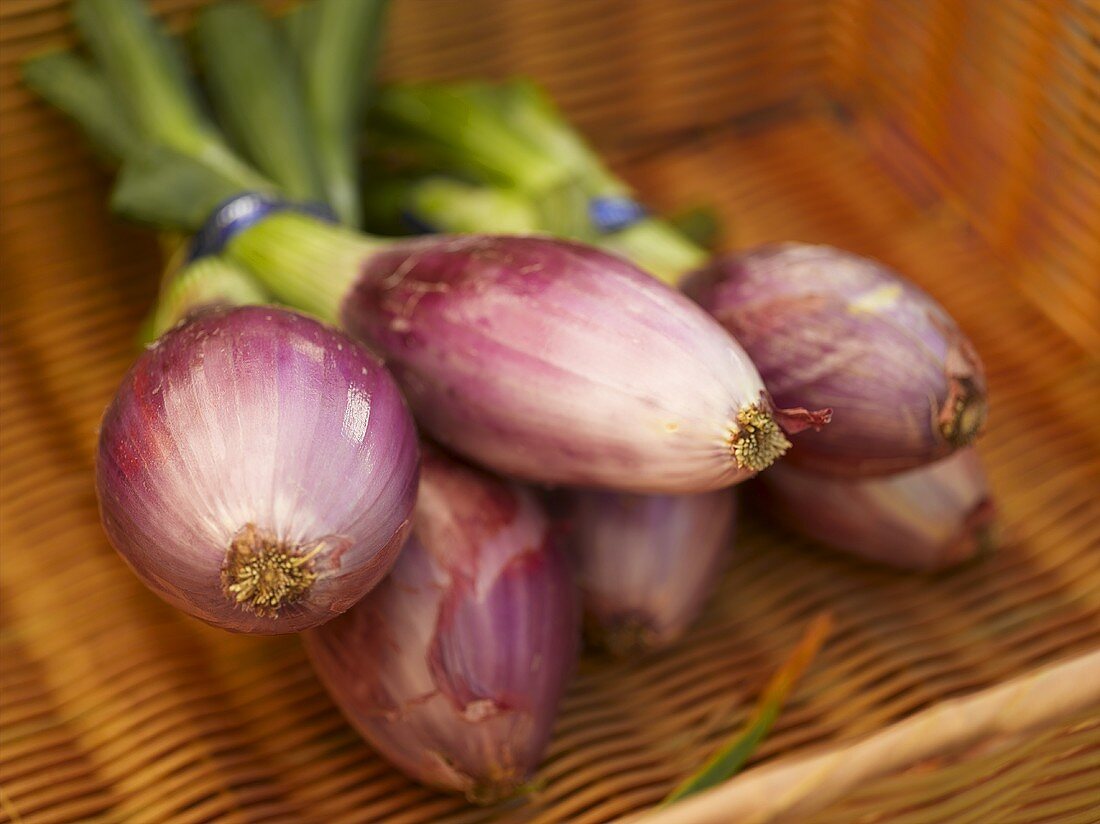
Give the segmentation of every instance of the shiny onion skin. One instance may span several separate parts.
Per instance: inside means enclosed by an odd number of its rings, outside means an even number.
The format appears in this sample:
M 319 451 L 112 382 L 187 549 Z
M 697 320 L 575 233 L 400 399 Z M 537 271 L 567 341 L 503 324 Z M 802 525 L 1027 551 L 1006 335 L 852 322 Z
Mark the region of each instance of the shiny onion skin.
M 679 639 L 700 614 L 732 552 L 736 513 L 736 496 L 729 490 L 683 496 L 640 495 L 583 490 L 569 493 L 564 527 L 575 563 L 586 617 L 586 633 L 590 640 L 615 655 L 624 657 L 663 647 Z
M 580 244 L 540 237 L 469 236 L 405 241 L 367 257 L 355 286 L 342 303 L 342 324 L 381 353 L 399 381 L 420 424 L 444 445 L 498 472 L 532 481 L 661 493 L 703 492 L 741 482 L 771 464 L 789 447 L 754 365 L 735 341 L 696 305 L 620 258 Z M 792 431 L 826 420 L 802 410 L 778 413 L 782 423 Z
M 95 469 L 102 521 L 113 546 L 148 586 L 176 607 L 211 624 L 233 631 L 268 634 L 296 632 L 322 623 L 347 609 L 378 583 L 392 565 L 406 537 L 417 484 L 418 446 L 413 422 L 394 382 L 378 360 L 345 335 L 308 317 L 271 306 L 210 310 L 169 331 L 141 355 L 124 379 L 102 422 Z
M 981 431 L 987 413 L 983 368 L 972 346 L 945 311 L 925 293 L 879 263 L 830 247 L 786 242 L 721 257 L 687 279 L 683 289 L 714 315 L 748 351 L 777 404 L 832 408 L 833 422 L 817 435 L 799 437 L 788 460 L 821 473 L 852 476 L 884 475 L 930 463 L 973 441 Z
M 462 792 L 475 803 L 492 803 L 521 791 L 542 758 L 566 682 L 575 667 L 579 637 L 579 603 L 567 559 L 553 543 L 546 515 L 532 493 L 426 451 L 412 536 L 389 577 L 370 595 L 338 619 L 304 635 L 307 651 L 322 681 L 350 721 L 376 750 L 413 778 L 436 788 Z
M 979 456 L 971 447 L 927 466 L 883 478 L 852 479 L 821 476 L 784 463 L 762 477 L 763 486 L 779 520 L 794 530 L 831 547 L 879 563 L 911 570 L 932 571 L 958 564 L 991 547 L 995 511 Z

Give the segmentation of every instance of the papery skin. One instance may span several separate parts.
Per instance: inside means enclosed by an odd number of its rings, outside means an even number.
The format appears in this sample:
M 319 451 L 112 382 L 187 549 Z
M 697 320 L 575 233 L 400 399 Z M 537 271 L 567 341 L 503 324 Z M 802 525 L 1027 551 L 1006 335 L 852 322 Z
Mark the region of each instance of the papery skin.
M 420 424 L 441 443 L 500 473 L 540 482 L 613 488 L 639 492 L 682 493 L 706 491 L 741 482 L 775 458 L 772 454 L 756 468 L 740 467 L 732 453 L 739 411 L 756 404 L 771 413 L 759 374 L 738 344 L 695 304 L 619 258 L 584 245 L 540 237 L 470 236 L 408 240 L 371 256 L 342 306 L 342 325 L 381 353 L 396 376 Z M 787 444 L 777 426 L 770 436 Z
M 834 419 L 822 432 L 794 438 L 795 446 L 787 460 L 822 473 L 853 476 L 883 475 L 926 464 L 972 442 L 982 427 L 986 413 L 984 372 L 974 349 L 946 312 L 922 291 L 883 265 L 831 247 L 786 242 L 721 257 L 687 278 L 683 288 L 729 330 L 753 358 L 777 406 L 831 407 Z
M 295 632 L 327 621 L 359 600 L 390 568 L 406 536 L 416 491 L 419 449 L 413 422 L 394 381 L 376 357 L 341 333 L 310 318 L 280 308 L 257 306 L 205 312 L 168 332 L 140 356 L 123 381 L 102 422 L 95 474 L 103 524 L 113 545 L 144 582 L 171 604 L 206 622 L 234 631 L 269 634 Z M 238 604 L 224 592 L 220 577 L 230 543 L 248 524 L 306 552 L 317 549 L 310 565 L 317 578 L 302 599 L 263 616 Z
M 625 656 L 663 647 L 679 639 L 702 611 L 732 553 L 736 515 L 736 498 L 730 489 L 687 496 L 642 495 L 585 490 L 570 492 L 565 507 L 568 544 L 577 567 L 577 575 L 586 615 L 586 629 L 590 638 L 616 655 Z
M 547 517 L 531 492 L 426 451 L 412 535 L 390 576 L 373 592 L 343 616 L 303 636 L 316 671 L 346 716 L 374 748 L 414 779 L 442 789 L 462 792 L 477 803 L 490 803 L 520 791 L 542 758 L 564 688 L 575 666 L 579 641 L 579 604 L 566 556 L 553 544 Z
M 969 447 L 928 466 L 882 478 L 852 479 L 822 476 L 784 463 L 760 478 L 779 521 L 794 530 L 831 547 L 882 564 L 919 571 L 936 571 L 962 562 L 991 547 L 995 509 L 980 459 L 975 449 Z

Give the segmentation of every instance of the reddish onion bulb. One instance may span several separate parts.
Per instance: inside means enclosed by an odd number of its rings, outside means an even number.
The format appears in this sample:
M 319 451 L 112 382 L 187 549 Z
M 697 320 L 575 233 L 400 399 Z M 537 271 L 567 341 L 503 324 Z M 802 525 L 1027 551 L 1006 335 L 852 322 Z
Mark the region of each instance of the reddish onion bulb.
M 698 306 L 620 258 L 583 245 L 541 237 L 456 236 L 382 242 L 282 212 L 245 229 L 230 241 L 226 251 L 283 300 L 334 319 L 385 357 L 419 421 L 434 438 L 479 463 L 506 474 L 535 481 L 665 493 L 701 492 L 737 483 L 768 467 L 789 445 L 783 431 L 824 424 L 828 416 L 800 410 L 774 411 L 755 367 L 737 342 Z
M 685 496 L 650 496 L 580 490 L 571 494 L 567 511 L 569 542 L 578 570 L 578 578 L 586 615 L 586 628 L 589 638 L 615 655 L 626 656 L 665 646 L 680 638 L 702 610 L 732 550 L 736 511 L 735 497 L 729 490 Z
M 345 335 L 312 319 L 273 307 L 245 307 L 204 312 L 160 337 L 133 365 L 105 414 L 99 438 L 96 477 L 102 520 L 110 541 L 142 580 L 170 603 L 204 621 L 234 631 L 271 634 L 294 632 L 325 622 L 354 604 L 386 574 L 403 543 L 416 490 L 419 453 L 414 426 L 396 385 L 379 361 Z
M 857 476 L 888 474 L 926 464 L 974 441 L 987 416 L 983 370 L 974 349 L 947 313 L 924 292 L 879 263 L 830 247 L 786 242 L 719 258 L 687 279 L 684 288 L 737 338 L 752 358 L 777 404 L 833 408 L 833 422 L 819 434 L 799 438 L 788 460 L 821 473 Z
M 463 792 L 476 803 L 490 803 L 518 792 L 538 764 L 550 736 L 558 703 L 576 661 L 579 631 L 578 598 L 566 557 L 551 543 L 547 517 L 531 493 L 435 454 L 425 454 L 412 535 L 391 574 L 375 591 L 341 617 L 303 636 L 318 674 L 349 720 L 380 753 L 414 779 L 439 788 Z
M 378 252 L 366 262 L 356 286 L 343 303 L 343 325 L 385 356 L 420 423 L 437 439 L 481 464 L 508 475 L 549 483 L 603 487 L 640 492 L 681 493 L 707 491 L 743 481 L 771 464 L 790 445 L 775 418 L 757 370 L 736 341 L 690 301 L 622 259 L 583 245 L 549 238 L 472 236 L 418 238 Z M 799 428 L 820 421 L 801 410 L 801 416 L 782 416 L 779 422 Z
M 761 480 L 779 519 L 798 532 L 834 548 L 884 564 L 909 569 L 931 571 L 962 562 L 989 546 L 995 511 L 979 456 L 971 447 L 930 465 L 883 478 L 853 479 L 822 476 L 784 463 L 773 468 Z

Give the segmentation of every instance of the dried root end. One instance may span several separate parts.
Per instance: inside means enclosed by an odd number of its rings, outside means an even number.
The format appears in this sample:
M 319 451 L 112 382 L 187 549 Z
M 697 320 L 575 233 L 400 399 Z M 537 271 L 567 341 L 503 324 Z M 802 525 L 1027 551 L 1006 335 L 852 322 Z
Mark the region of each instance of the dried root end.
M 305 554 L 297 547 L 290 546 L 248 524 L 232 540 L 221 571 L 223 593 L 243 609 L 261 617 L 276 617 L 282 608 L 300 601 L 307 595 L 316 578 L 311 563 L 317 549 Z
M 973 557 L 978 558 L 983 558 L 995 553 L 997 546 L 997 508 L 991 499 L 985 498 L 977 504 L 969 514 L 964 524 L 964 532 L 969 535 L 974 546 Z
M 754 404 L 742 408 L 736 415 L 736 429 L 731 432 L 730 443 L 730 451 L 738 468 L 759 471 L 767 468 L 790 448 L 791 444 L 765 404 Z
M 985 396 L 981 389 L 973 380 L 966 378 L 952 378 L 950 386 L 950 393 L 940 413 L 939 420 L 939 432 L 951 446 L 957 448 L 969 445 L 974 441 L 983 429 L 987 414 L 987 405 Z
M 466 798 L 471 804 L 482 806 L 492 806 L 525 795 L 538 789 L 535 782 L 526 780 L 519 768 L 503 764 L 487 765 L 482 774 L 476 777 L 465 771 L 451 756 L 439 751 L 430 753 L 439 760 L 452 777 L 454 783 L 447 782 L 441 786 L 461 787 Z M 510 760 L 511 752 L 509 748 L 503 755 L 506 760 Z
M 587 614 L 584 629 L 586 639 L 592 646 L 600 648 L 613 657 L 624 659 L 636 657 L 649 651 L 655 646 L 656 634 L 650 622 L 638 615 L 626 615 L 610 620 L 599 621 Z
M 465 791 L 466 799 L 473 804 L 484 807 L 497 805 L 505 801 L 525 795 L 537 789 L 536 785 L 532 782 L 528 782 L 517 776 L 507 773 L 503 773 L 498 776 L 473 782 Z

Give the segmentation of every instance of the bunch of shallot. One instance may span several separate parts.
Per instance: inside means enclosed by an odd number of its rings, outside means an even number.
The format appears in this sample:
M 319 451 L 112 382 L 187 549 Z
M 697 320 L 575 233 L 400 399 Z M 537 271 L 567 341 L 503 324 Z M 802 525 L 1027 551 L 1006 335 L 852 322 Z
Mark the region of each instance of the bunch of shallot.
M 821 431 L 799 435 L 789 429 L 794 445 L 784 466 L 761 475 L 777 516 L 800 532 L 841 550 L 904 568 L 932 568 L 960 562 L 985 544 L 992 508 L 978 456 L 969 448 L 985 424 L 986 395 L 983 371 L 975 350 L 949 315 L 927 294 L 885 265 L 834 248 L 794 243 L 763 246 L 705 260 L 705 251 L 644 210 L 560 116 L 544 93 L 525 80 L 502 83 L 400 84 L 382 90 L 371 140 L 383 162 L 397 152 L 401 173 L 384 187 L 386 198 L 368 197 L 368 213 L 383 223 L 401 220 L 437 231 L 489 231 L 495 225 L 515 225 L 592 242 L 641 263 L 687 293 L 734 335 L 757 367 L 776 406 L 831 411 L 831 423 Z M 605 586 L 635 587 L 611 574 Z M 833 506 L 834 500 L 859 498 L 860 506 Z M 604 610 L 589 596 L 586 608 L 597 616 Z M 563 199 L 574 204 L 572 211 L 560 209 Z
M 986 545 L 991 508 L 973 442 L 985 419 L 985 391 L 980 362 L 957 326 L 931 298 L 882 265 L 830 248 L 789 244 L 713 259 L 671 224 L 647 213 L 530 83 L 398 86 L 382 91 L 368 135 L 376 160 L 402 155 L 400 177 L 376 183 L 360 208 L 359 122 L 385 2 L 317 0 L 277 23 L 243 2 L 220 3 L 200 14 L 194 32 L 210 100 L 192 83 L 185 53 L 131 0 L 75 0 L 75 18 L 91 56 L 43 55 L 26 65 L 27 82 L 77 121 L 118 172 L 111 203 L 117 213 L 194 237 L 175 254 L 145 332 L 152 341 L 128 372 L 102 420 L 95 472 L 102 522 L 112 544 L 143 581 L 170 604 L 212 625 L 243 633 L 303 633 L 309 656 L 336 703 L 377 751 L 417 780 L 488 804 L 525 790 L 540 762 L 578 652 L 582 605 L 589 638 L 615 655 L 636 655 L 675 643 L 700 614 L 733 549 L 736 504 L 731 487 L 758 475 L 790 450 L 789 464 L 764 473 L 770 502 L 793 527 L 846 551 L 895 565 L 931 570 L 958 561 Z M 362 233 L 357 223 L 381 218 L 453 233 L 390 238 Z

